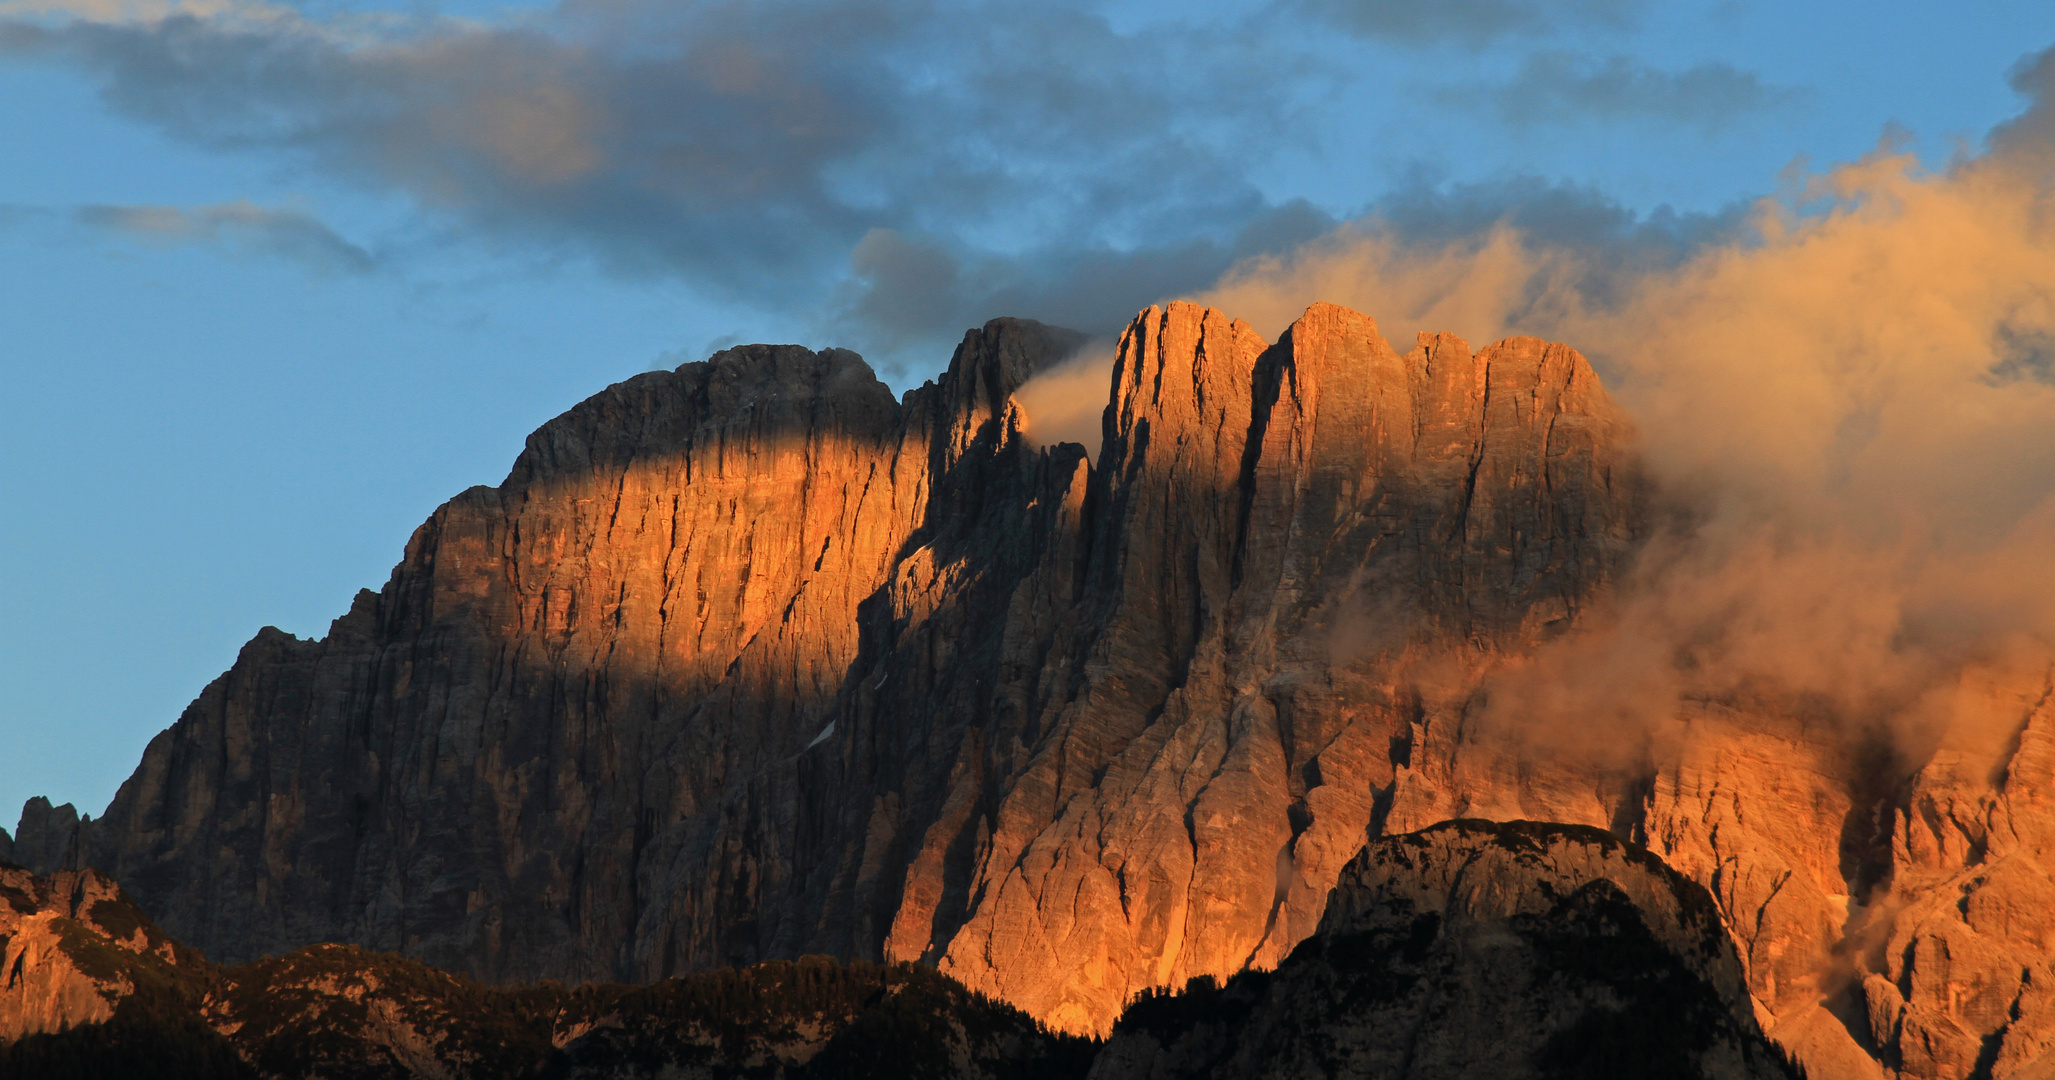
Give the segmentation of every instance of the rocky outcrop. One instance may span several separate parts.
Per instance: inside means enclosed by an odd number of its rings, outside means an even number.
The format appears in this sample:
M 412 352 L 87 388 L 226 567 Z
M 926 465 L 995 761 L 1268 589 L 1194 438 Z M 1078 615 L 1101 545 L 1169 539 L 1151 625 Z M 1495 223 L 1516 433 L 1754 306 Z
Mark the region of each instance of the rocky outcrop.
M 112 880 L 94 870 L 68 871 L 41 877 L 13 864 L 0 864 L 0 1044 L 37 1034 L 104 1022 L 112 1017 L 118 1004 L 141 989 L 154 989 L 189 978 L 202 959 L 163 934 Z
M 2055 693 L 2044 663 L 2015 663 L 1975 667 L 1965 672 L 1937 747 L 1898 792 L 1892 812 L 1877 819 L 1887 829 L 1889 888 L 1877 890 L 1868 909 L 1855 911 L 1850 943 L 1861 951 L 1852 997 L 1885 1066 L 1904 1078 L 2043 1077 L 2055 1069 L 2055 875 Z
M 823 731 L 859 649 L 859 607 L 889 581 L 939 487 L 957 491 L 966 455 L 993 456 L 1010 388 L 1077 345 L 1068 333 L 1002 319 L 969 339 L 945 382 L 896 401 L 853 353 L 764 346 L 741 349 L 614 386 L 537 431 L 502 487 L 472 489 L 442 507 L 417 533 L 383 592 L 362 594 L 322 641 L 303 641 L 269 629 L 155 742 L 91 835 L 86 860 L 116 873 L 188 938 L 233 961 L 336 937 L 405 952 L 488 977 L 640 977 L 799 952 L 823 934 L 782 921 L 777 895 L 811 888 L 798 790 L 818 781 L 796 757 Z
M 1756 1026 L 1740 960 L 1710 895 L 1648 853 L 1595 828 L 1534 823 L 1460 820 L 1373 842 L 1346 866 L 1317 930 L 1272 972 L 1246 972 L 1217 989 L 1206 979 L 1180 995 L 1144 998 L 1123 1016 L 1091 1072 L 1092 1080 L 1229 1078 L 1648 1077 L 1795 1077 L 1797 1073 Z
M 1101 1030 L 1135 992 L 1274 964 L 1314 928 L 1336 875 L 1378 820 L 1421 729 L 1462 723 L 1423 702 L 1407 674 L 1423 654 L 1477 659 L 1549 632 L 1604 595 L 1640 527 L 1641 494 L 1625 426 L 1579 355 L 1527 338 L 1473 353 L 1458 338 L 1429 337 L 1405 357 L 1388 348 L 1367 317 L 1332 306 L 1315 306 L 1272 347 L 1220 313 L 1177 305 L 1143 314 L 1122 339 L 1102 452 L 1081 512 L 1077 543 L 1013 586 L 1005 619 L 981 636 L 1008 644 L 998 664 L 930 675 L 922 605 L 961 611 L 973 598 L 902 602 L 900 643 L 879 668 L 912 676 L 888 686 L 876 711 L 987 714 L 980 741 L 951 769 L 960 815 L 937 814 L 906 877 L 908 896 L 924 881 L 960 882 L 961 920 L 918 920 L 925 906 L 902 905 L 888 955 L 933 957 L 950 974 L 1072 1029 Z M 939 681 L 987 672 L 996 686 L 966 709 L 933 704 Z
M 53 806 L 45 796 L 35 796 L 25 801 L 13 841 L 1 846 L 0 858 L 19 864 L 36 873 L 48 873 L 59 868 L 71 868 L 79 865 L 79 845 L 91 829 L 91 817 L 82 817 L 70 803 Z

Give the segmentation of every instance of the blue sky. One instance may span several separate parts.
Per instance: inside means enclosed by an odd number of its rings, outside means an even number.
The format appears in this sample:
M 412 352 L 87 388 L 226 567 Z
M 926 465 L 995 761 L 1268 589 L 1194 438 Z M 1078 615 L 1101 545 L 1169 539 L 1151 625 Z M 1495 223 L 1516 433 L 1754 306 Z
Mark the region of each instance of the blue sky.
M 1546 236 L 1677 252 L 1733 231 L 1749 203 L 1896 139 L 1940 169 L 2025 105 L 2009 76 L 2055 41 L 2055 6 L 2039 0 L 1928 3 L 1603 0 L 1295 0 L 1258 4 L 578 1 L 547 5 L 0 0 L 0 552 L 1 820 L 34 793 L 98 812 L 158 733 L 263 624 L 318 637 L 358 588 L 381 585 L 410 532 L 444 497 L 502 478 L 529 430 L 609 382 L 745 340 L 857 347 L 901 390 L 939 371 L 963 328 L 1008 313 L 1111 334 L 1136 307 L 1207 287 L 1239 257 L 1282 252 L 1364 215 L 1422 237 L 1478 230 L 1502 220 Z

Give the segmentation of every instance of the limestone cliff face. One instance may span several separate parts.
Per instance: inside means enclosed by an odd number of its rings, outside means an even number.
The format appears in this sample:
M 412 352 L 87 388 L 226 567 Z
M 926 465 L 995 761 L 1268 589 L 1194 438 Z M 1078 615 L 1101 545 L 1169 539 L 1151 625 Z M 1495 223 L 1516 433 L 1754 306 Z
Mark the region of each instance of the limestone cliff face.
M 1139 1078 L 1419 1078 L 1601 1076 L 1609 1078 L 1790 1077 L 1797 1074 L 1757 1027 L 1739 959 L 1710 895 L 1647 853 L 1595 828 L 1464 819 L 1370 843 L 1345 869 L 1317 930 L 1272 973 L 1244 972 L 1216 992 L 1205 982 L 1179 997 L 1143 999 L 1124 1015 L 1093 1066 L 1092 1080 Z
M 952 765 L 947 807 L 924 828 L 887 946 L 889 956 L 932 958 L 954 976 L 1073 1029 L 1101 1030 L 1136 991 L 1273 964 L 1314 928 L 1335 877 L 1377 822 L 1423 713 L 1401 673 L 1411 650 L 1428 647 L 1484 652 L 1543 633 L 1604 593 L 1639 527 L 1640 495 L 1624 427 L 1581 356 L 1522 338 L 1473 354 L 1459 339 L 1431 338 L 1402 358 L 1363 315 L 1317 305 L 1273 347 L 1222 314 L 1179 304 L 1139 317 L 1122 342 L 1099 465 L 1078 505 L 1076 541 L 1061 533 L 1049 560 L 1013 585 L 1003 620 L 980 636 L 1005 643 L 999 662 L 931 675 L 917 659 L 929 648 L 922 607 L 961 609 L 976 602 L 933 587 L 897 616 L 901 643 L 878 666 L 889 678 L 875 712 L 947 714 L 929 702 L 941 680 L 987 679 L 992 687 L 967 710 L 991 717 Z
M 92 869 L 38 876 L 21 867 L 0 862 L 0 1045 L 34 1034 L 61 1031 L 110 1019 L 119 1003 L 143 985 L 168 981 L 200 963 L 199 958 L 163 934 L 108 877 Z
M 1888 886 L 1852 912 L 1850 944 L 1862 951 L 1853 998 L 1885 1067 L 1904 1077 L 1951 1078 L 1977 1075 L 2035 1077 L 2055 1074 L 2055 838 L 2055 686 L 2044 663 L 1982 665 L 1964 672 L 1953 716 L 1929 758 L 1899 788 L 1890 811 L 1875 818 L 1888 848 Z
M 847 944 L 795 923 L 780 897 L 809 890 L 816 830 L 801 817 L 801 789 L 819 783 L 796 758 L 827 722 L 859 649 L 859 607 L 888 582 L 935 494 L 974 446 L 992 442 L 1011 387 L 1077 345 L 1069 333 L 1003 320 L 968 338 L 948 379 L 897 402 L 854 353 L 758 345 L 613 386 L 538 431 L 500 488 L 473 488 L 440 508 L 409 542 L 406 557 L 380 594 L 365 592 L 320 642 L 264 630 L 147 753 L 104 819 L 82 834 L 88 860 L 131 884 L 183 937 L 232 962 L 318 940 L 346 939 L 495 978 L 642 976 Z
M 16 863 L 36 872 L 48 872 L 53 869 L 77 864 L 82 831 L 91 829 L 91 818 L 83 818 L 70 803 L 54 807 L 46 797 L 38 796 L 26 800 L 16 830 L 21 842 L 0 841 L 0 858 Z
M 108 869 L 181 936 L 230 961 L 327 939 L 404 952 L 487 979 L 631 979 L 810 953 L 925 962 L 1069 1030 L 1103 1031 L 1137 991 L 1276 965 L 1320 925 L 1330 889 L 1367 838 L 1463 817 L 1581 822 L 1637 838 L 1713 894 L 1738 947 L 1761 1020 L 1820 1076 L 2030 1076 L 2055 1040 L 2055 942 L 2032 915 L 2053 834 L 2044 829 L 2046 662 L 2022 662 L 1963 692 L 1979 720 L 1883 754 L 1872 735 L 1793 701 L 1704 699 L 1667 721 L 1677 737 L 1598 763 L 1505 740 L 1487 720 L 1491 676 L 1604 607 L 1650 526 L 1629 426 L 1573 349 L 1519 337 L 1481 349 L 1435 334 L 1401 355 L 1358 313 L 1318 304 L 1273 345 L 1219 311 L 1175 304 L 1142 313 L 1121 338 L 1096 462 L 1075 445 L 1031 446 L 1013 391 L 1080 344 L 1075 334 L 1004 319 L 967 336 L 943 378 L 896 401 L 852 353 L 757 345 L 614 386 L 537 431 L 505 483 L 458 496 L 417 531 L 392 579 L 313 642 L 266 630 L 149 750 L 103 820 L 73 824 L 46 806 L 13 840 L 40 860 Z

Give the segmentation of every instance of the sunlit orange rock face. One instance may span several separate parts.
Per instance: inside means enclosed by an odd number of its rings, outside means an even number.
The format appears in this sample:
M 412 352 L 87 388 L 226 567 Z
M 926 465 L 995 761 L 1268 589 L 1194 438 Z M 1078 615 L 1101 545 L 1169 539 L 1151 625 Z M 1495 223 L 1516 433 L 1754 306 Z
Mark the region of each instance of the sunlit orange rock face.
M 93 870 L 67 871 L 40 877 L 12 864 L 0 864 L 0 1045 L 32 1034 L 57 1032 L 110 1019 L 119 1001 L 134 991 L 139 979 L 176 977 L 178 967 L 193 967 L 199 959 L 164 936 L 105 875 Z
M 961 915 L 943 922 L 906 903 L 885 946 L 893 957 L 924 957 L 1065 1027 L 1101 1029 L 1139 989 L 1275 963 L 1314 928 L 1338 872 L 1378 821 L 1422 719 L 1419 695 L 1399 679 L 1410 649 L 1449 644 L 1482 650 L 1541 631 L 1601 595 L 1638 527 L 1639 494 L 1621 423 L 1582 358 L 1562 347 L 1518 339 L 1473 355 L 1460 340 L 1434 338 L 1403 358 L 1384 343 L 1367 317 L 1326 305 L 1312 308 L 1274 348 L 1220 313 L 1179 305 L 1138 318 L 1120 350 L 1107 434 L 1081 544 L 1088 557 L 1041 568 L 1012 593 L 986 751 L 955 769 L 960 804 L 991 807 L 928 827 L 915 878 L 963 879 Z M 900 655 L 921 651 L 922 629 L 903 632 Z
M 839 818 L 848 778 L 826 772 L 825 754 L 847 740 L 820 741 L 863 649 L 863 609 L 912 568 L 939 490 L 964 503 L 985 490 L 963 477 L 1002 462 L 1030 486 L 1051 461 L 1006 443 L 1007 395 L 1038 363 L 1076 348 L 1070 333 L 1005 320 L 970 338 L 949 379 L 897 401 L 854 353 L 756 345 L 610 387 L 535 433 L 504 484 L 458 495 L 420 527 L 382 593 L 365 592 L 320 642 L 265 630 L 157 741 L 88 839 L 89 859 L 137 885 L 155 912 L 229 962 L 317 940 L 347 939 L 495 978 L 634 978 L 802 952 L 876 953 L 871 909 L 851 910 L 857 878 L 834 879 L 868 824 Z M 1000 485 L 990 497 L 1012 508 L 1017 492 Z
M 1317 304 L 1273 345 L 1222 313 L 1183 303 L 1141 313 L 1121 339 L 1097 461 L 1077 446 L 1034 447 L 1013 391 L 1080 345 L 1070 333 L 1003 319 L 967 336 L 943 378 L 896 401 L 854 354 L 757 345 L 611 387 L 538 431 L 504 485 L 460 494 L 418 531 L 391 580 L 313 643 L 266 630 L 163 736 L 76 850 L 113 873 L 177 935 L 230 962 L 323 939 L 397 950 L 492 979 L 640 978 L 807 953 L 925 961 L 1066 1029 L 1101 1031 L 1138 990 L 1278 963 L 1317 926 L 1336 876 L 1367 839 L 1461 816 L 1596 824 L 1641 842 L 1711 891 L 1737 944 L 1762 1023 L 1822 1077 L 2028 1075 L 2055 1041 L 2055 744 L 2045 662 L 2030 656 L 1964 674 L 1957 707 L 1975 716 L 1909 748 L 1777 699 L 1696 700 L 1646 744 L 1596 756 L 1504 734 L 1521 703 L 1487 699 L 1490 678 L 1604 612 L 1655 516 L 1627 422 L 1573 349 L 1519 337 L 1481 349 L 1435 334 L 1400 355 L 1363 314 Z

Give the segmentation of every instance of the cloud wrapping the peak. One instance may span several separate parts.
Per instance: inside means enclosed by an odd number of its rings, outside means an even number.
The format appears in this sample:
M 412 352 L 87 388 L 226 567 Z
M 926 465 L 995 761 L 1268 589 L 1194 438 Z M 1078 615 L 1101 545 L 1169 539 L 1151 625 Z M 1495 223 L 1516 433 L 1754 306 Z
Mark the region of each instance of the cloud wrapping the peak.
M 2019 85 L 2040 95 L 2023 115 L 1993 134 L 1989 151 L 1934 174 L 1886 145 L 1863 160 L 1803 179 L 1787 200 L 1767 200 L 1680 250 L 1617 238 L 1613 249 L 1525 232 L 1508 222 L 1466 235 L 1414 234 L 1376 219 L 1353 224 L 1287 255 L 1247 261 L 1200 297 L 1274 335 L 1311 300 L 1340 302 L 1371 314 L 1403 349 L 1413 330 L 1455 330 L 1478 344 L 1522 332 L 1566 341 L 1588 354 L 1638 425 L 1669 521 L 1613 605 L 1587 614 L 1586 629 L 1503 671 L 1493 695 L 1493 722 L 1545 745 L 1604 743 L 1634 754 L 1693 702 L 1817 712 L 1851 732 L 1889 731 L 1914 753 L 1976 713 L 1948 706 L 1956 671 L 2055 651 L 2055 238 L 2049 53 L 2024 66 Z

